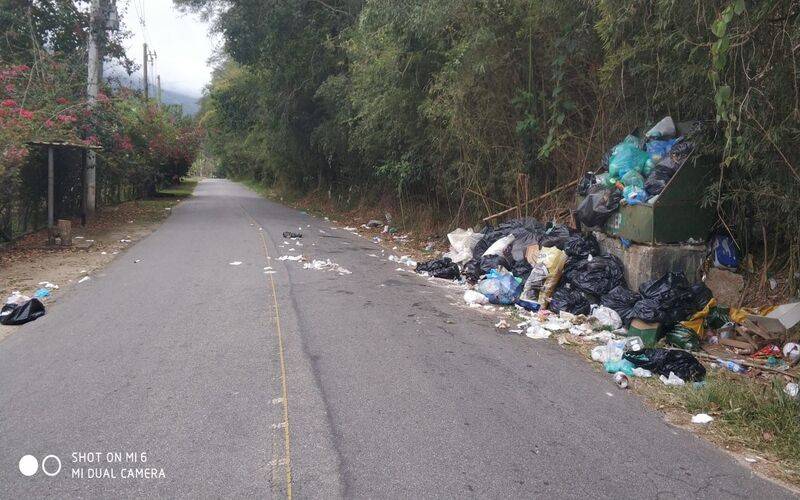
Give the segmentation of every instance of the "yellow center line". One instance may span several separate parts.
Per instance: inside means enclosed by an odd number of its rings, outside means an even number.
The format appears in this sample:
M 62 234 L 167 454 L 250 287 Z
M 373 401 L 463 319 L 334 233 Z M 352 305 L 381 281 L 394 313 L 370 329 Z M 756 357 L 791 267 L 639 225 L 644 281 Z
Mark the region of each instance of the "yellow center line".
M 280 364 L 281 383 L 283 414 L 285 426 L 283 426 L 284 434 L 286 486 L 287 498 L 291 500 L 292 496 L 291 454 L 288 403 L 288 395 L 286 371 L 286 367 L 283 338 L 280 320 L 280 316 L 275 281 L 272 274 L 267 274 L 271 287 L 273 301 L 276 321 L 276 332 L 278 341 Z M 264 236 L 263 230 L 258 231 L 261 240 L 265 257 L 265 262 L 269 265 L 270 258 L 266 240 Z M 255 219 L 241 205 L 241 209 L 256 226 L 261 227 Z

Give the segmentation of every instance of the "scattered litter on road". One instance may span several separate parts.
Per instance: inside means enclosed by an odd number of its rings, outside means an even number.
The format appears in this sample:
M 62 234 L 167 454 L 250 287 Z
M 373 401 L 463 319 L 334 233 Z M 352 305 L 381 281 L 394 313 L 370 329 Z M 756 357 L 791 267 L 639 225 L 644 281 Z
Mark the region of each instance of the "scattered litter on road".
M 303 237 L 302 233 L 296 232 L 286 231 L 282 233 L 283 238 L 290 238 L 294 239 Z
M 505 319 L 501 319 L 493 326 L 498 329 L 508 329 L 510 325 L 508 323 Z
M 55 290 L 59 289 L 59 286 L 50 282 L 46 281 L 44 281 L 38 283 L 39 286 L 44 287 L 51 290 Z
M 278 257 L 278 260 L 283 261 L 289 260 L 290 261 L 299 261 L 303 259 L 303 255 L 284 255 L 280 257 Z
M 90 278 L 89 276 L 85 276 L 80 279 L 79 279 L 77 283 L 82 283 L 87 281 L 91 279 Z
M 34 297 L 40 300 L 48 298 L 51 294 L 50 290 L 47 288 L 44 287 L 37 289 L 34 294 Z
M 141 259 L 135 259 L 134 258 L 133 263 L 137 263 L 141 262 Z
M 324 260 L 320 260 L 314 259 L 313 261 L 304 263 L 302 268 L 307 269 L 333 271 L 337 272 L 342 275 L 352 274 L 350 271 L 342 267 L 329 259 Z
M 703 413 L 700 413 L 695 415 L 691 418 L 691 422 L 695 424 L 707 424 L 713 421 L 713 417 L 707 414 Z
M 412 259 L 408 255 L 404 255 L 399 257 L 395 255 L 391 255 L 387 258 L 391 261 L 395 262 L 411 267 L 416 267 L 418 262 Z
M 123 243 L 130 243 L 133 241 L 129 239 L 121 239 L 120 242 Z
M 229 265 L 234 266 L 238 266 L 242 264 L 242 262 L 240 261 L 232 261 L 234 262 L 230 262 Z

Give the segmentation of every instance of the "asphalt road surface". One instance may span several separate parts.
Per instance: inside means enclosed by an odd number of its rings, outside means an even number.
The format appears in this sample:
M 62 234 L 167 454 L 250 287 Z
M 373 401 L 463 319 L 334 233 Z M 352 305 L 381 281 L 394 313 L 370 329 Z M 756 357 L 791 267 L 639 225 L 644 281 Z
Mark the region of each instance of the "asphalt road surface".
M 390 497 L 436 497 L 771 498 L 789 496 L 788 491 L 758 477 L 703 440 L 672 426 L 583 360 L 549 342 L 496 333 L 492 318 L 462 306 L 461 293 L 397 268 L 375 244 L 319 219 L 265 200 L 233 182 L 204 181 L 158 230 L 125 252 L 100 273 L 64 292 L 44 317 L 23 326 L 0 343 L 0 494 L 3 498 L 52 497 Z M 333 260 L 353 273 L 303 269 L 301 263 L 276 257 L 301 253 L 309 258 Z M 18 462 L 28 454 L 41 466 L 31 476 L 22 475 Z M 305 236 L 292 252 L 280 234 L 300 229 Z

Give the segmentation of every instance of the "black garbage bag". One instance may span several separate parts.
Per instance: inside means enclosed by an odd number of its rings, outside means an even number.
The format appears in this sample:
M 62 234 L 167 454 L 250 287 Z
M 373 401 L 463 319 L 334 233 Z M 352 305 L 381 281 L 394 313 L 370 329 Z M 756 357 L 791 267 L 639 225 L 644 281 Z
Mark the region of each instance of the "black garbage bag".
M 0 311 L 0 324 L 7 325 L 20 325 L 37 319 L 45 314 L 45 308 L 41 301 L 36 298 L 32 298 L 20 304 L 5 304 Z
M 655 349 L 645 349 L 641 351 L 624 353 L 623 358 L 629 361 L 636 366 L 649 370 L 654 373 L 668 377 L 670 372 L 674 372 L 679 377 L 685 381 L 700 381 L 705 377 L 706 371 L 705 367 L 690 353 L 684 351 L 653 348 Z
M 482 275 L 483 275 L 480 266 L 480 259 L 473 258 L 463 264 L 461 271 L 462 274 L 469 283 L 473 284 L 477 283 Z
M 577 188 L 577 194 L 581 196 L 586 196 L 590 187 L 596 184 L 596 178 L 594 172 L 586 172 L 579 182 Z
M 692 285 L 691 289 L 693 297 L 693 309 L 692 313 L 702 310 L 713 297 L 713 292 L 703 283 Z
M 653 170 L 647 178 L 644 187 L 649 196 L 654 196 L 661 193 L 675 172 L 671 167 L 658 164 Z M 668 158 L 667 160 L 671 162 Z
M 567 226 L 559 224 L 549 224 L 544 232 L 539 239 L 539 243 L 540 247 L 554 247 L 563 250 L 566 243 L 568 241 L 578 234 L 575 230 Z
M 515 257 L 518 261 L 523 255 L 516 255 L 520 253 L 524 254 L 526 244 L 533 244 L 537 242 L 538 236 L 544 231 L 545 225 L 533 218 L 520 218 L 504 222 L 495 227 L 487 226 L 482 230 L 484 236 L 478 242 L 473 250 L 473 256 L 479 257 L 495 242 L 501 238 L 513 233 L 515 237 L 515 243 L 512 243 L 511 250 Z M 518 239 L 520 243 L 516 243 Z
M 672 346 L 687 350 L 696 351 L 700 350 L 701 341 L 696 331 L 681 325 L 675 325 L 665 336 L 665 341 Z
M 494 268 L 501 267 L 507 270 L 512 271 L 513 266 L 505 256 L 499 255 L 490 255 L 471 259 L 464 264 L 461 272 L 468 281 L 473 284 L 479 281 L 481 277 L 487 274 Z
M 633 315 L 633 307 L 641 299 L 641 295 L 621 285 L 614 288 L 601 297 L 601 304 L 612 309 L 618 313 L 624 324 L 629 324 L 631 320 L 635 318 Z
M 630 310 L 630 316 L 632 320 L 636 318 L 649 323 L 664 323 L 668 321 L 668 317 L 665 313 L 661 311 L 659 302 L 654 299 L 639 299 Z
M 572 259 L 565 268 L 564 279 L 570 283 L 572 287 L 590 295 L 601 297 L 619 285 L 624 285 L 623 266 L 620 260 L 616 256 L 606 255 L 604 256 L 595 256 L 590 259 L 585 259 L 572 263 Z
M 568 284 L 563 284 L 556 289 L 551 298 L 547 308 L 556 314 L 562 310 L 574 314 L 590 314 L 590 302 L 586 296 L 579 290 L 573 288 Z
M 444 257 L 444 258 L 418 263 L 415 269 L 417 273 L 427 272 L 431 276 L 438 278 L 449 279 L 458 279 L 460 276 L 460 272 L 457 264 L 453 262 L 449 257 Z
M 695 146 L 692 141 L 683 140 L 673 145 L 670 151 L 670 157 L 679 164 L 686 159 L 690 155 L 693 150 Z
M 589 188 L 587 196 L 583 200 L 576 209 L 575 214 L 576 219 L 582 224 L 588 227 L 601 227 L 612 214 L 618 210 L 622 196 L 619 190 L 612 188 L 608 188 L 601 185 L 594 185 Z
M 590 233 L 588 236 L 577 235 L 573 235 L 564 241 L 562 250 L 570 257 L 573 258 L 586 259 L 590 255 L 599 255 L 600 251 L 599 244 L 594 235 Z
M 532 270 L 532 265 L 524 259 L 513 262 L 511 270 L 513 276 L 518 277 L 522 279 L 523 283 L 526 282 Z
M 659 278 L 643 283 L 640 287 L 639 291 L 644 300 L 650 300 L 643 304 L 637 303 L 634 308 L 636 316 L 644 321 L 661 322 L 668 326 L 686 319 L 692 314 L 703 308 L 711 297 L 711 292 L 703 285 L 694 287 L 689 284 L 682 272 L 670 272 Z M 649 317 L 643 317 L 638 314 L 644 314 Z

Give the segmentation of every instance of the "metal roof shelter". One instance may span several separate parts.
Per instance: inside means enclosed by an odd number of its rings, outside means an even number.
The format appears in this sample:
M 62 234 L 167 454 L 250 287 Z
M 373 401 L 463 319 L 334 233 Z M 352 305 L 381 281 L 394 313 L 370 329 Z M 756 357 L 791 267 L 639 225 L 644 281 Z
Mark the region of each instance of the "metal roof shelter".
M 54 224 L 54 153 L 55 149 L 78 149 L 82 151 L 82 165 L 84 173 L 86 169 L 86 156 L 85 152 L 89 150 L 102 150 L 102 147 L 80 143 L 75 143 L 63 141 L 30 141 L 26 144 L 33 146 L 46 147 L 48 151 L 48 187 L 47 198 L 48 220 L 48 228 L 52 228 Z M 84 194 L 82 202 L 84 206 L 84 218 L 86 214 L 85 200 L 86 196 L 85 192 L 87 188 L 84 188 Z

